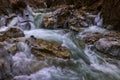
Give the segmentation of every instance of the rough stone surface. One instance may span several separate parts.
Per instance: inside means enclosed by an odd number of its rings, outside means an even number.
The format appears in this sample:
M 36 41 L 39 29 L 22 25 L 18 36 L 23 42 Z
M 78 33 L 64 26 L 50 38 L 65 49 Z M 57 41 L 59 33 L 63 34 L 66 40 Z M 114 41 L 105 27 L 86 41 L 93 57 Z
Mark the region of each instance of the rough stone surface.
M 98 48 L 96 49 L 104 53 L 109 54 L 113 56 L 120 57 L 120 39 L 116 39 L 112 37 L 108 37 L 110 38 L 102 38 L 95 43 L 95 47 Z
M 52 57 L 50 58 L 54 57 L 57 57 L 62 58 L 69 59 L 70 57 L 71 56 L 69 51 L 64 47 L 63 47 L 59 44 L 55 42 L 46 41 L 41 39 L 33 38 L 33 37 L 29 39 L 28 38 L 27 42 L 30 46 L 31 44 L 31 50 L 32 54 L 33 54 L 37 57 L 41 59 L 46 59 Z
M 0 41 L 3 41 L 9 38 L 13 38 L 24 37 L 25 36 L 23 32 L 24 31 L 19 30 L 21 29 L 15 28 L 9 28 L 9 29 L 3 32 L 0 32 L 0 38 L 1 36 Z
M 24 37 L 24 35 L 23 31 L 19 30 L 21 29 L 15 28 L 11 28 L 7 30 L 4 34 L 6 36 L 12 38 Z

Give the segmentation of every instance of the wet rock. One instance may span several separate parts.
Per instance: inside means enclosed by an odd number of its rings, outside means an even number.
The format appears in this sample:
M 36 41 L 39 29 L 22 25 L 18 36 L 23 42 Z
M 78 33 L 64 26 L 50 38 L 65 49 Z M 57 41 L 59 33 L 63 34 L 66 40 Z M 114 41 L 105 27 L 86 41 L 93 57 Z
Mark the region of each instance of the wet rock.
M 99 33 L 84 33 L 85 35 L 83 38 L 83 39 L 85 42 L 85 43 L 89 44 L 93 44 L 101 38 L 103 37 L 103 35 Z
M 15 28 L 12 28 L 8 29 L 6 32 L 5 30 L 4 36 L 6 36 L 10 38 L 13 38 L 24 37 L 24 35 L 23 31 L 19 30 L 21 29 Z
M 6 38 L 3 34 L 3 32 L 0 32 L 0 42 L 4 41 Z M 3 38 L 3 36 L 4 36 L 4 37 Z
M 0 43 L 0 80 L 10 80 L 10 79 L 12 76 L 12 57 L 10 55 L 10 53 L 9 55 L 6 49 L 5 50 L 3 43 Z
M 9 47 L 8 46 L 7 50 L 10 54 L 15 55 L 18 50 L 18 47 L 15 45 L 13 45 Z
M 49 14 L 43 17 L 43 22 L 44 28 L 50 29 L 54 29 L 54 27 L 56 23 L 56 19 L 52 17 L 54 16 L 51 14 Z
M 95 45 L 96 49 L 103 53 L 109 54 L 113 56 L 120 57 L 120 38 L 118 39 L 114 37 L 111 37 L 107 38 L 102 38 L 95 43 Z
M 42 59 L 46 59 L 52 57 L 50 58 L 54 57 L 52 58 L 57 57 L 67 59 L 71 58 L 69 57 L 71 56 L 69 51 L 64 47 L 63 47 L 59 44 L 55 42 L 46 41 L 41 39 L 38 39 L 33 37 L 29 39 L 28 38 L 27 43 L 31 46 L 31 50 L 32 54 L 34 54 L 37 58 Z
M 43 28 L 52 29 L 69 29 L 74 31 L 78 31 L 79 32 L 81 27 L 87 27 L 92 24 L 94 24 L 94 20 L 95 16 L 88 16 L 91 14 L 86 14 L 86 11 L 84 11 L 80 9 L 81 10 L 75 9 L 74 10 L 74 6 L 70 5 L 69 6 L 67 5 L 62 5 L 64 6 L 60 6 L 54 9 L 53 8 L 53 12 L 45 15 L 43 18 Z
M 1 36 L 0 41 L 4 41 L 5 39 L 12 38 L 24 37 L 24 35 L 23 31 L 19 30 L 21 29 L 15 28 L 9 28 L 9 29 L 3 32 L 0 32 L 0 38 Z

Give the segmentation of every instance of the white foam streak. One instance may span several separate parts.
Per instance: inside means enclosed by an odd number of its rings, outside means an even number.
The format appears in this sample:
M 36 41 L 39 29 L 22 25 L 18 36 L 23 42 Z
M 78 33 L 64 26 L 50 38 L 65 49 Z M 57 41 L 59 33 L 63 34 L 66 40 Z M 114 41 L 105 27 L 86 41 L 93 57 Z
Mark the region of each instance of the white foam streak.
M 85 52 L 87 56 L 88 56 L 91 63 L 91 66 L 98 70 L 103 72 L 106 73 L 114 74 L 114 75 L 118 74 L 120 70 L 119 71 L 118 67 L 105 61 L 103 58 L 98 55 L 93 51 L 90 50 L 89 47 L 86 47 Z

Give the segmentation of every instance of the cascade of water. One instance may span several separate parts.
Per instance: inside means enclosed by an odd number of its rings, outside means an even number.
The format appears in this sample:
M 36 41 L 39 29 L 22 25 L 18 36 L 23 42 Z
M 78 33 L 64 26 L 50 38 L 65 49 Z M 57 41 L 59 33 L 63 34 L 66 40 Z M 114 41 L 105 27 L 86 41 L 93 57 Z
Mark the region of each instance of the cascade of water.
M 101 12 L 99 12 L 98 15 L 96 15 L 94 22 L 96 25 L 101 27 L 102 25 L 103 27 L 103 19 L 101 17 Z
M 80 44 L 84 42 L 81 42 L 77 39 L 75 34 L 72 32 L 67 33 L 62 30 L 56 30 L 38 29 L 34 29 L 36 28 L 40 28 L 42 24 L 42 19 L 45 14 L 39 13 L 34 13 L 30 7 L 28 5 L 28 10 L 26 10 L 25 15 L 24 17 L 20 15 L 17 15 L 19 16 L 13 18 L 12 20 L 8 25 L 9 27 L 16 26 L 14 25 L 21 27 L 26 27 L 26 22 L 28 21 L 29 24 L 27 24 L 29 30 L 29 26 L 32 26 L 31 30 L 27 31 L 24 31 L 25 37 L 28 38 L 31 36 L 36 36 L 34 37 L 40 38 L 51 41 L 55 41 L 62 44 L 62 46 L 66 46 L 71 53 L 72 57 L 70 60 L 63 60 L 57 59 L 53 61 L 47 60 L 49 61 L 43 61 L 37 60 L 35 56 L 31 54 L 29 46 L 26 43 L 22 42 L 17 43 L 18 51 L 14 56 L 12 56 L 14 63 L 13 61 L 13 66 L 14 70 L 13 71 L 15 76 L 14 79 L 17 80 L 120 80 L 120 76 L 119 78 L 120 73 L 120 69 L 114 64 L 112 64 L 108 62 L 106 62 L 106 60 L 99 55 L 93 51 L 91 50 L 91 46 L 85 46 L 85 50 Z M 106 30 L 99 27 L 97 27 L 102 25 L 102 20 L 100 17 L 100 12 L 96 17 L 94 23 L 95 21 L 95 25 L 91 26 L 83 31 L 84 32 L 81 32 L 79 36 L 86 36 L 82 34 L 86 32 L 93 32 L 91 33 L 97 32 L 102 33 L 106 31 Z M 4 27 L 0 29 L 0 31 L 4 31 L 8 28 L 6 27 Z M 47 67 L 45 66 L 43 65 L 47 65 Z

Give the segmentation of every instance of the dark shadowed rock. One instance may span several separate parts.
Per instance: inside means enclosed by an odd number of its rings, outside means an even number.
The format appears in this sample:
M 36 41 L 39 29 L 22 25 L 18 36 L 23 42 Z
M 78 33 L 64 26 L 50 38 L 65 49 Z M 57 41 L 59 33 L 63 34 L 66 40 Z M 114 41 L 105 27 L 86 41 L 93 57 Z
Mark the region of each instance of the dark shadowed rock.
M 113 28 L 111 29 L 120 30 L 120 0 L 103 0 L 103 6 L 102 4 L 103 7 L 102 12 L 103 20 L 104 24 L 113 26 Z
M 11 7 L 10 6 L 10 0 L 0 0 L 0 15 L 3 14 L 7 15 L 9 12 Z
M 26 4 L 25 0 L 10 0 L 11 5 L 12 9 L 13 12 L 17 12 L 17 11 L 21 13 L 23 13 L 24 9 L 27 8 L 27 4 Z

